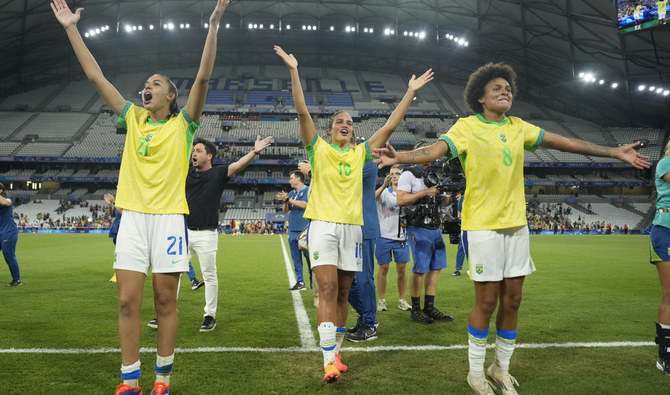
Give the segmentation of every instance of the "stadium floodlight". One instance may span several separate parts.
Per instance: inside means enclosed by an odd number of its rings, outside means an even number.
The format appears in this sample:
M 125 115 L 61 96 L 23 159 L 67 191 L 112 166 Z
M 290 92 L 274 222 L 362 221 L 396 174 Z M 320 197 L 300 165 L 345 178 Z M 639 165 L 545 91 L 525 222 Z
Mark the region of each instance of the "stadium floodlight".
M 374 29 L 373 28 L 369 28 L 369 33 L 374 33 Z
M 330 31 L 334 31 L 335 30 L 334 26 L 330 26 Z
M 185 26 L 186 29 L 190 29 L 190 24 L 188 23 L 186 23 Z M 140 29 L 141 31 L 141 27 L 140 25 Z
M 356 28 L 355 27 L 351 27 L 351 32 L 355 32 L 356 30 Z
M 208 23 L 204 23 L 204 28 L 207 29 L 208 29 L 209 25 Z M 153 25 L 150 25 L 150 29 L 153 29 Z
M 661 94 L 663 92 L 663 88 L 657 88 L 656 91 L 656 93 Z
M 132 30 L 131 26 L 127 25 L 125 25 L 124 28 L 126 32 L 130 33 Z
M 137 31 L 138 30 L 136 25 L 133 25 L 132 28 L 133 31 Z
M 84 35 L 87 39 L 89 37 L 89 33 L 87 32 L 86 31 Z
M 611 84 L 611 88 L 616 89 L 618 87 L 618 83 L 615 82 Z
M 316 31 L 317 30 L 317 26 L 315 25 L 313 25 L 312 28 L 312 30 Z
M 654 86 L 650 86 L 649 89 L 649 91 L 653 91 L 657 88 Z
M 368 28 L 366 28 L 368 27 L 364 28 L 364 32 L 367 33 L 368 33 Z
M 307 29 L 306 25 L 302 25 L 302 30 L 306 30 Z
M 184 27 L 185 27 L 183 23 L 179 25 L 180 29 L 184 29 Z
M 395 34 L 395 30 L 393 29 L 391 29 L 390 32 L 391 35 Z
M 425 37 L 425 32 L 420 32 L 418 36 L 420 39 L 424 39 Z
M 96 28 L 95 31 L 96 34 L 99 34 L 100 33 L 100 29 L 98 28 Z
M 606 82 L 602 79 L 599 80 L 599 85 L 602 85 Z
M 403 36 L 407 36 L 408 34 L 407 30 L 406 32 L 405 30 L 403 33 Z
M 670 90 L 665 90 L 663 93 L 664 96 L 668 96 L 670 94 Z
M 584 72 L 580 72 L 578 75 L 579 78 L 584 78 L 585 74 Z
M 385 28 L 384 31 L 384 35 L 388 35 L 386 36 L 390 35 L 390 30 L 389 28 Z
M 291 29 L 291 25 L 289 24 L 286 25 L 286 30 L 290 30 Z
M 154 25 L 152 24 L 150 24 L 149 27 L 150 30 L 154 30 Z M 209 27 L 208 26 L 208 24 L 206 24 L 205 28 Z
M 255 29 L 258 28 L 258 24 L 253 24 L 253 28 Z
M 272 30 L 274 30 L 274 24 L 270 24 L 269 28 Z
M 174 28 L 174 24 L 172 23 L 168 23 L 168 25 L 167 26 L 169 30 L 173 30 Z
M 248 29 L 251 29 L 249 30 L 253 29 L 253 24 L 249 23 L 248 25 Z
M 641 91 L 645 89 L 647 87 L 644 85 L 639 85 L 638 87 L 638 91 Z
M 351 32 L 351 28 L 350 26 L 346 26 L 345 29 L 346 32 Z
M 469 46 L 469 42 L 467 41 L 465 41 L 464 44 L 465 47 L 468 47 Z
M 230 24 L 228 23 L 226 23 L 225 27 L 226 29 L 230 28 Z
M 263 24 L 259 24 L 259 29 L 263 29 L 264 25 Z

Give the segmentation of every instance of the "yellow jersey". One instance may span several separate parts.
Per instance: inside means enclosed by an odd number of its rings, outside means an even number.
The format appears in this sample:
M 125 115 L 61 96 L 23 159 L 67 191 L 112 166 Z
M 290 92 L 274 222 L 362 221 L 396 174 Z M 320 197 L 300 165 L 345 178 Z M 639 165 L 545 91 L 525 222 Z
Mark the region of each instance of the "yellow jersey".
M 363 168 L 366 162 L 372 159 L 369 145 L 367 141 L 352 148 L 346 148 L 342 149 L 336 145 L 328 143 L 317 135 L 311 143 L 305 146 L 310 159 L 312 176 L 309 199 L 304 214 L 304 218 L 329 222 L 359 225 L 363 225 L 362 200 L 362 178 Z
M 523 169 L 524 163 L 524 149 L 534 152 L 544 138 L 544 130 L 515 117 L 506 117 L 499 123 L 486 121 L 481 114 L 459 119 L 441 139 L 448 144 L 452 158 L 459 157 L 464 170 L 467 183 L 463 201 L 462 230 L 491 230 L 527 225 Z
M 123 152 L 117 189 L 116 205 L 124 209 L 149 214 L 189 214 L 185 193 L 185 185 L 194 133 L 200 124 L 193 121 L 186 112 L 182 109 L 178 115 L 159 122 L 153 122 L 148 111 L 127 101 L 119 117 L 118 124 L 128 129 Z

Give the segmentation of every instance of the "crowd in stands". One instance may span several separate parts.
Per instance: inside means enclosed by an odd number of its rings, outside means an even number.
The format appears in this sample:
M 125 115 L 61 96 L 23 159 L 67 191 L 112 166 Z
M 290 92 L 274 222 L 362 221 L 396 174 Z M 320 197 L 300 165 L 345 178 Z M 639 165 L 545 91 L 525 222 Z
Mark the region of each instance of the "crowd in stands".
M 588 234 L 592 231 L 608 234 L 614 233 L 623 233 L 628 234 L 629 230 L 628 223 L 622 226 L 614 225 L 605 221 L 597 221 L 587 222 L 580 214 L 577 219 L 572 222 L 568 216 L 572 213 L 572 208 L 568 206 L 564 208 L 562 203 L 540 203 L 537 198 L 537 194 L 528 199 L 527 208 L 527 218 L 529 230 L 531 234 L 542 234 L 543 231 L 551 231 L 555 234 L 563 234 L 567 232 L 584 232 Z M 586 208 L 590 214 L 594 214 L 589 203 Z

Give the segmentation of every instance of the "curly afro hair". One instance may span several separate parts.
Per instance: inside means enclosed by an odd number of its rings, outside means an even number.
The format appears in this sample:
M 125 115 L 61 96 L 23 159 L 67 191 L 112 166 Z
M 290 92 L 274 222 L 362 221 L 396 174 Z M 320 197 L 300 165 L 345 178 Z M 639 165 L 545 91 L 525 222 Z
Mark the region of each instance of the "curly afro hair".
M 469 109 L 476 113 L 483 113 L 483 107 L 479 100 L 485 95 L 485 86 L 491 81 L 497 78 L 503 78 L 510 84 L 513 96 L 517 94 L 516 79 L 516 73 L 512 67 L 504 63 L 488 63 L 483 66 L 479 67 L 476 71 L 471 74 L 467 83 L 464 93 L 464 100 Z

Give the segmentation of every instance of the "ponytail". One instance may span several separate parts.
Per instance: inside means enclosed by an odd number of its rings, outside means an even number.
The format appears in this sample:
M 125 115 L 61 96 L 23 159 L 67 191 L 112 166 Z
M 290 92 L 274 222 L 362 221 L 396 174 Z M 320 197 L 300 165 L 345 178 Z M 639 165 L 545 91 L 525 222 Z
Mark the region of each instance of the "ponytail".
M 159 74 L 162 77 L 168 82 L 168 93 L 174 93 L 175 95 L 174 99 L 170 103 L 168 119 L 178 115 L 180 111 L 179 107 L 177 103 L 178 91 L 176 86 L 172 80 L 166 76 Z

